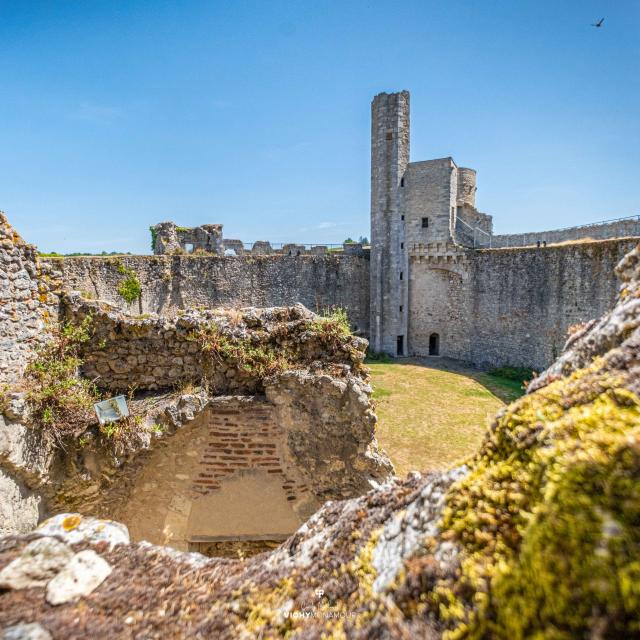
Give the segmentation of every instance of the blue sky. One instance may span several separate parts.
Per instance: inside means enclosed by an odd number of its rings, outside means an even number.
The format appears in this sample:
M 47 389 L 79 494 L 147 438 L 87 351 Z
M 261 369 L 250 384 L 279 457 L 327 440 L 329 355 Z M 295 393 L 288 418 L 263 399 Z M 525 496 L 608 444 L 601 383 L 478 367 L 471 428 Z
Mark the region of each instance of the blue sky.
M 348 236 L 369 235 L 369 170 L 370 100 L 377 92 L 409 89 L 412 95 L 412 161 L 452 155 L 458 164 L 478 169 L 478 206 L 494 216 L 495 232 L 541 230 L 640 213 L 640 2 L 633 0 L 475 0 L 249 2 L 73 1 L 0 0 L 0 206 L 24 237 L 46 251 L 149 251 L 149 225 L 169 218 L 184 226 L 216 221 L 225 224 L 225 236 L 249 240 L 339 242 Z M 595 30 L 589 24 L 604 15 L 604 28 Z

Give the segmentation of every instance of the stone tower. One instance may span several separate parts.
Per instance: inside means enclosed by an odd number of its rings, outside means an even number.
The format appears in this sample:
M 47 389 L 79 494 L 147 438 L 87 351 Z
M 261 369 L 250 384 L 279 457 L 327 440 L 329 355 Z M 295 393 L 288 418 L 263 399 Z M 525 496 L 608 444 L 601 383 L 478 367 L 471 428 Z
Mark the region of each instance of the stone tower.
M 404 91 L 396 93 L 381 93 L 372 100 L 371 173 L 371 309 L 370 326 L 371 348 L 376 351 L 397 355 L 407 354 L 407 283 L 408 279 L 407 254 L 404 238 L 404 226 L 399 207 L 398 191 L 401 187 L 409 160 L 409 92 Z

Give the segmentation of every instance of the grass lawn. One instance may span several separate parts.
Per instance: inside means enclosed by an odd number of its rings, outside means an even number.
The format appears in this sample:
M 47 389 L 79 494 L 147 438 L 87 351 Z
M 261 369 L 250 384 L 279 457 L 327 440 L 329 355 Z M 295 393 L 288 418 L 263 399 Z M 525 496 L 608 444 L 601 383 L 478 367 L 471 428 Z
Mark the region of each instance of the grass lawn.
M 435 365 L 418 360 L 409 359 L 400 361 L 366 363 L 371 368 L 371 382 L 378 418 L 377 439 L 394 464 L 398 475 L 403 476 L 411 470 L 424 472 L 446 468 L 475 452 L 479 446 L 488 424 L 499 409 L 522 394 L 520 383 L 462 367 L 456 363 L 437 361 Z

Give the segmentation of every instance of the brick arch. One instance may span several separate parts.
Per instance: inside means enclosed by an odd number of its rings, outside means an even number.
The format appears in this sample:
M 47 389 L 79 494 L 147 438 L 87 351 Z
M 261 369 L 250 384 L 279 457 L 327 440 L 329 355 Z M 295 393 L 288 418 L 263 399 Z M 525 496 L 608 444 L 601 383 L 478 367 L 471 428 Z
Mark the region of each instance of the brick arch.
M 275 418 L 275 407 L 263 398 L 237 396 L 217 398 L 195 419 L 151 453 L 138 473 L 128 497 L 113 516 L 127 525 L 134 540 L 146 540 L 158 544 L 167 544 L 182 550 L 215 551 L 237 542 L 279 542 L 295 531 L 319 505 L 295 467 L 287 461 L 285 435 Z

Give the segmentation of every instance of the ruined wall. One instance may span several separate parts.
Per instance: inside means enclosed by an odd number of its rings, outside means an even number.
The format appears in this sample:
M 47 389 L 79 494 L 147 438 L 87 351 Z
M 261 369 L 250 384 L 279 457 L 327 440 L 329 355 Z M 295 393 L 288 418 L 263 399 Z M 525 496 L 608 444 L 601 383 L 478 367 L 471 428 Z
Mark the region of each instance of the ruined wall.
M 149 456 L 130 493 L 129 499 L 119 506 L 112 514 L 127 525 L 133 539 L 171 545 L 175 548 L 224 553 L 225 543 L 247 540 L 280 541 L 295 531 L 320 505 L 310 492 L 298 469 L 286 457 L 286 432 L 276 419 L 274 406 L 262 397 L 222 397 L 213 399 L 203 413 Z
M 478 364 L 495 365 L 509 364 L 531 367 L 539 371 L 549 365 L 561 351 L 567 337 L 567 330 L 570 325 L 599 317 L 613 304 L 619 286 L 613 270 L 620 259 L 638 243 L 632 240 L 610 240 L 545 248 L 485 250 L 472 254 L 470 289 L 472 298 L 469 320 L 469 328 L 471 339 L 468 360 Z
M 42 261 L 62 276 L 67 288 L 84 292 L 94 297 L 127 307 L 118 292 L 118 286 L 124 277 L 117 269 L 119 263 L 135 271 L 142 285 L 142 296 L 129 307 L 132 312 L 174 314 L 179 310 L 198 306 L 266 307 L 288 305 L 299 303 L 314 311 L 320 312 L 336 305 L 347 310 L 352 329 L 359 334 L 367 335 L 369 330 L 369 261 L 367 255 L 343 255 L 329 254 L 322 256 L 250 256 L 232 257 L 176 256 L 141 256 L 114 258 L 89 257 L 69 258 L 52 258 Z
M 252 393 L 262 390 L 262 379 L 266 374 L 255 361 L 252 365 L 240 359 L 251 350 L 260 350 L 259 358 L 266 368 L 268 355 L 285 357 L 289 368 L 303 367 L 315 363 L 320 368 L 327 363 L 357 368 L 364 355 L 367 341 L 350 335 L 334 341 L 324 335 L 320 318 L 302 306 L 260 309 L 246 308 L 241 312 L 190 310 L 172 319 L 151 314 L 146 317 L 133 317 L 102 301 L 85 300 L 77 292 L 64 297 L 65 318 L 77 325 L 90 316 L 90 339 L 78 348 L 83 361 L 81 371 L 87 377 L 95 381 L 99 388 L 121 393 L 133 388 L 139 391 L 171 388 L 206 379 L 215 393 Z M 212 329 L 214 333 L 206 344 L 202 342 Z
M 43 273 L 38 262 L 36 248 L 26 243 L 9 224 L 4 214 L 0 211 L 0 383 L 16 382 L 20 377 L 35 348 L 46 338 L 46 325 L 48 321 L 57 319 L 57 291 L 59 284 L 56 280 L 48 277 L 46 266 Z
M 493 236 L 491 240 L 491 248 L 497 248 L 527 246 L 535 245 L 539 242 L 555 243 L 583 239 L 588 239 L 592 240 L 640 236 L 640 216 L 632 218 L 624 219 L 600 224 L 586 225 L 563 229 L 519 234 L 506 234 Z
M 150 228 L 152 235 L 152 249 L 155 254 L 171 254 L 176 252 L 185 253 L 204 252 L 222 256 L 225 248 L 222 236 L 222 224 L 209 224 L 191 228 L 181 227 L 172 222 L 162 222 Z

